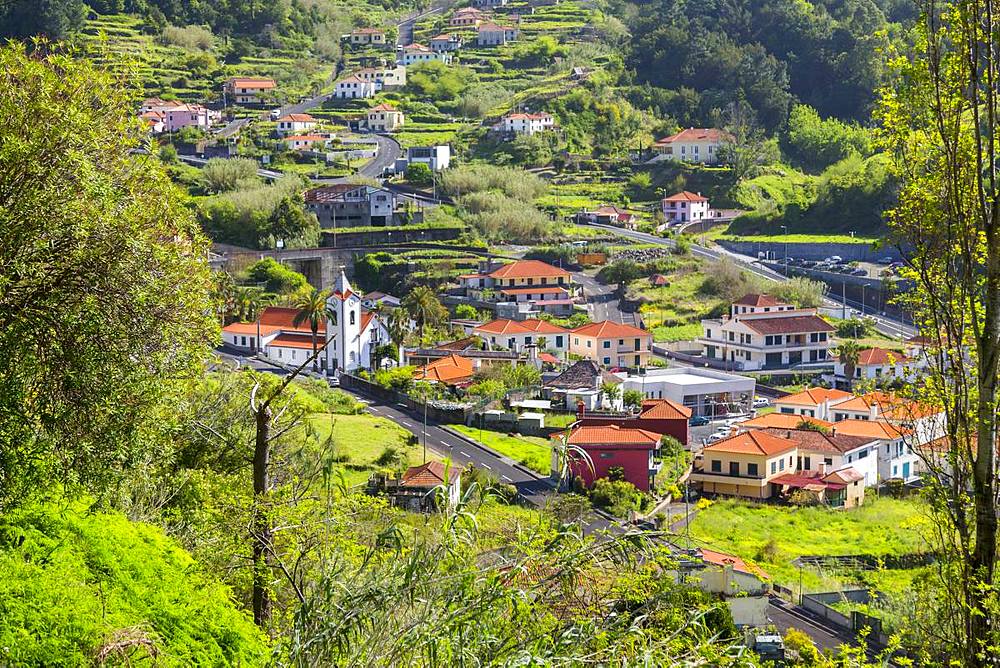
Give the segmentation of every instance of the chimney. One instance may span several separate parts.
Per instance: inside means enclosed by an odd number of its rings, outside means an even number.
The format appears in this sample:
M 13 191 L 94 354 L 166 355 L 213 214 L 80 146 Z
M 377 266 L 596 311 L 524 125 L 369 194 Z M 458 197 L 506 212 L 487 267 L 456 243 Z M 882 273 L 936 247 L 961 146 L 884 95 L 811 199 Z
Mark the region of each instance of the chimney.
M 791 430 L 786 430 L 786 438 L 790 440 L 791 440 L 792 436 L 791 434 Z
M 834 426 L 832 426 L 830 432 L 831 436 L 836 436 L 836 427 Z
M 820 477 L 825 477 L 827 473 L 828 465 L 824 462 L 818 463 L 818 471 Z
M 582 400 L 578 400 L 577 405 L 577 415 L 578 419 L 582 419 L 584 417 L 585 409 L 585 405 Z

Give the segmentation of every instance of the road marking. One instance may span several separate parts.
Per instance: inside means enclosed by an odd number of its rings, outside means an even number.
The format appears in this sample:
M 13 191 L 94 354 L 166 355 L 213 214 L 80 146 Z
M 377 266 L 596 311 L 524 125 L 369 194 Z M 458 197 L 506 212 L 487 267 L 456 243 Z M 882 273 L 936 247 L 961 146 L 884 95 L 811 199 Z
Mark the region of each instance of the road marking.
M 492 470 L 492 467 L 485 463 L 483 463 L 483 466 L 487 469 Z
M 506 475 L 502 475 L 502 478 L 507 481 L 509 482 L 513 482 L 513 480 L 509 477 Z
M 369 407 L 369 410 L 373 413 L 378 413 L 379 411 L 378 409 L 373 407 Z
M 404 420 L 401 420 L 401 423 L 406 426 L 409 427 L 413 428 L 413 425 L 408 422 Z
M 468 458 L 471 458 L 469 454 L 464 451 L 459 451 L 461 452 L 459 453 Z

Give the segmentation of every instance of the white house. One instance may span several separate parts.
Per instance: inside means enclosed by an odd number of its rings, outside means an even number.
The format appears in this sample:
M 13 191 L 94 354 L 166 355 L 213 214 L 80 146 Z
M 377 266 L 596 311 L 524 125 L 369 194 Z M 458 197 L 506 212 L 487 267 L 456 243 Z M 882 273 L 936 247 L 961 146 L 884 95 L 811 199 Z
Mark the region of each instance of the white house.
M 316 148 L 321 150 L 330 140 L 329 136 L 321 134 L 306 134 L 304 135 L 291 135 L 284 137 L 282 141 L 289 149 L 298 151 Z
M 361 308 L 361 296 L 353 291 L 342 271 L 333 292 L 328 299 L 328 306 L 337 316 L 337 320 L 321 322 L 317 332 L 317 349 L 329 340 L 328 346 L 319 353 L 319 367 L 331 376 L 338 370 L 354 371 L 360 368 L 371 369 L 375 348 L 390 341 L 386 327 L 377 314 Z M 307 361 L 313 353 L 312 333 L 308 321 L 296 325 L 294 321 L 299 309 L 280 307 L 265 307 L 256 321 L 248 323 L 233 323 L 222 329 L 223 343 L 244 352 L 261 353 L 271 360 L 283 365 L 296 367 Z
M 397 57 L 397 62 L 402 65 L 406 66 L 438 60 L 446 64 L 450 63 L 452 59 L 451 53 L 445 52 L 436 52 L 428 47 L 418 43 L 413 43 L 399 49 Z
M 446 169 L 450 166 L 450 161 L 451 153 L 449 145 L 436 145 L 434 146 L 410 147 L 407 151 L 407 164 L 425 164 L 429 166 L 432 171 L 438 171 Z
M 500 46 L 517 40 L 519 33 L 518 27 L 512 26 L 505 26 L 492 23 L 484 23 L 478 26 L 477 41 L 477 46 Z
M 708 199 L 700 194 L 687 191 L 683 191 L 662 199 L 661 204 L 663 215 L 669 223 L 685 223 L 703 220 L 711 217 L 711 208 Z
M 319 122 L 309 114 L 288 114 L 277 119 L 277 130 L 280 134 L 285 135 L 303 133 L 315 127 Z
M 731 135 L 722 130 L 709 128 L 689 128 L 655 142 L 653 147 L 658 159 L 711 164 L 719 162 L 719 151 L 724 142 L 731 141 Z
M 507 136 L 524 134 L 530 136 L 540 132 L 548 131 L 555 128 L 554 118 L 549 114 L 544 112 L 538 113 L 523 113 L 519 112 L 504 115 L 497 124 L 493 126 L 493 130 Z
M 334 97 L 340 99 L 365 99 L 374 97 L 376 93 L 376 85 L 374 81 L 368 81 L 354 74 L 338 81 L 335 86 Z
M 231 104 L 258 104 L 264 102 L 266 96 L 270 94 L 276 87 L 276 82 L 271 78 L 233 77 L 224 84 L 224 91 L 228 98 L 227 102 Z
M 393 67 L 367 68 L 361 69 L 353 74 L 366 81 L 374 82 L 376 91 L 380 91 L 395 88 L 400 88 L 406 85 L 407 79 L 407 70 L 405 66 L 399 65 Z
M 432 51 L 439 53 L 452 52 L 456 51 L 462 47 L 463 43 L 462 37 L 456 34 L 443 33 L 434 37 L 429 41 L 429 45 Z
M 368 129 L 373 132 L 392 132 L 403 126 L 405 122 L 405 117 L 403 113 L 390 105 L 383 103 L 369 109 L 367 113 L 366 120 Z
M 498 319 L 472 328 L 472 334 L 482 339 L 488 349 L 505 349 L 521 353 L 529 346 L 538 346 L 541 339 L 544 346 L 536 352 L 550 351 L 557 354 L 558 358 L 565 359 L 569 346 L 570 331 L 543 320 L 531 319 L 520 321 Z
M 722 318 L 702 320 L 703 336 L 699 339 L 706 359 L 725 362 L 735 371 L 752 371 L 776 368 L 789 368 L 802 364 L 827 362 L 834 341 L 832 336 L 835 328 L 818 315 L 816 309 L 796 309 L 790 305 L 781 303 L 769 296 L 750 294 L 733 303 L 730 316 Z M 745 313 L 741 310 L 745 306 L 752 310 Z
M 881 381 L 900 379 L 910 380 L 922 369 L 926 367 L 926 360 L 921 358 L 915 359 L 908 357 L 905 353 L 879 348 L 869 348 L 859 351 L 857 362 L 850 377 L 847 376 L 847 365 L 838 356 L 835 361 L 833 378 L 829 379 L 835 384 L 849 386 L 854 381 L 862 380 Z

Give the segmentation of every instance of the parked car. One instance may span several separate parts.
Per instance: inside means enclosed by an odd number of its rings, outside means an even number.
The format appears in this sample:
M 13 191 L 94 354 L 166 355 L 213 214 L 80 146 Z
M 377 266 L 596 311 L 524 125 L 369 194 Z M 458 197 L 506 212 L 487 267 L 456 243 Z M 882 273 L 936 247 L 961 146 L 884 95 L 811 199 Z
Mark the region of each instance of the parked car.
M 826 257 L 826 261 L 834 264 L 838 264 L 842 262 L 843 262 L 843 258 L 841 256 L 835 255 L 827 258 Z
M 753 407 L 757 408 L 770 406 L 770 402 L 769 399 L 762 397 L 756 397 L 753 402 Z
M 706 438 L 706 442 L 710 444 L 714 443 L 729 437 L 729 432 L 728 430 L 725 432 L 720 432 L 718 431 L 713 433 Z
M 894 262 L 894 258 L 890 256 L 885 256 L 881 258 L 879 258 L 876 262 L 879 264 L 884 264 L 888 265 L 893 263 Z
M 801 266 L 805 268 L 811 268 L 816 267 L 817 264 L 820 264 L 816 261 L 812 260 L 804 260 Z
M 854 269 L 850 272 L 852 275 L 859 276 L 868 276 L 868 271 L 863 268 L 859 267 Z
M 709 418 L 705 416 L 701 415 L 693 415 L 689 420 L 689 426 L 703 426 L 709 424 L 710 422 Z
M 281 109 L 280 108 L 276 109 L 275 109 L 270 112 L 270 120 L 273 121 L 277 121 L 280 116 L 281 118 Z

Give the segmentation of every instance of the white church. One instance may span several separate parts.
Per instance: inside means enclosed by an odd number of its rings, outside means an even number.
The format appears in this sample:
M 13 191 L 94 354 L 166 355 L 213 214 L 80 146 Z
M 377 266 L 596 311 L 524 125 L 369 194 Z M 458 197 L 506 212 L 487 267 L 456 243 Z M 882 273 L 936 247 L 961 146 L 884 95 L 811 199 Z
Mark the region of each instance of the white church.
M 354 292 L 343 270 L 327 302 L 329 310 L 337 316 L 320 324 L 317 335 L 317 348 L 330 341 L 319 357 L 321 370 L 330 375 L 344 371 L 355 371 L 359 369 L 371 369 L 376 347 L 391 342 L 384 321 L 373 312 L 363 309 L 361 304 L 362 296 Z M 263 309 L 257 320 L 247 323 L 233 323 L 223 328 L 223 344 L 253 355 L 259 353 L 282 366 L 298 367 L 313 354 L 312 333 L 308 320 L 296 327 L 294 320 L 299 311 L 295 308 L 270 306 Z

